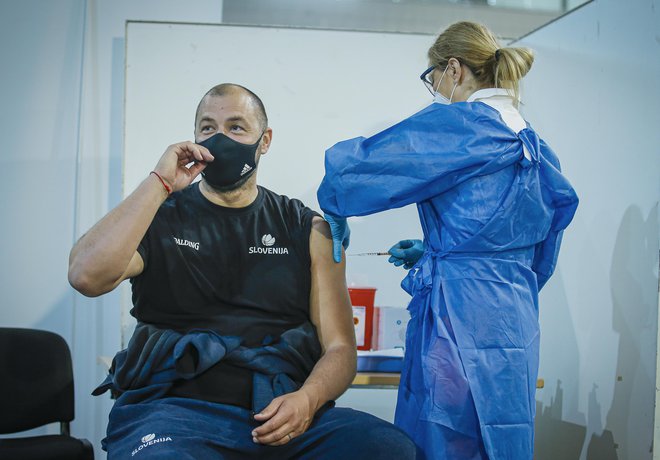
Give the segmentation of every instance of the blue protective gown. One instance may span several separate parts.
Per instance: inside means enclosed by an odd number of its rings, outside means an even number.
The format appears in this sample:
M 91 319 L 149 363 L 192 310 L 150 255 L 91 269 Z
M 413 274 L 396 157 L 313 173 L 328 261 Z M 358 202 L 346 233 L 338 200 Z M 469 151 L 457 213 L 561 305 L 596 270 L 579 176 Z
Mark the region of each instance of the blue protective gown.
M 499 111 L 482 102 L 464 102 L 448 105 L 434 104 L 371 138 L 362 137 L 340 142 L 326 152 L 326 175 L 318 191 L 319 204 L 326 213 L 343 217 L 363 215 L 417 203 L 424 236 L 425 253 L 401 284 L 412 297 L 409 308 L 411 315 L 406 338 L 406 349 L 395 420 L 423 449 L 428 459 L 495 459 L 520 460 L 533 458 L 535 399 L 539 349 L 538 292 L 555 269 L 562 233 L 572 219 L 579 201 L 572 187 L 561 173 L 557 156 L 518 115 L 524 127 L 517 132 L 505 123 Z

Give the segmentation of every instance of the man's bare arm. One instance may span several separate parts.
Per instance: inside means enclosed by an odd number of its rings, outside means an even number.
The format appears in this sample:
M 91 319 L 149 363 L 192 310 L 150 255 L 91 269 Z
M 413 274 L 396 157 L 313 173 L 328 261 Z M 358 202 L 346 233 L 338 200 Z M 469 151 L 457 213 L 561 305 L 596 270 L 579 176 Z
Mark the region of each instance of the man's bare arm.
M 339 264 L 333 261 L 333 251 L 332 238 L 329 226 L 323 219 L 316 218 L 313 223 L 313 230 L 310 239 L 310 249 L 312 260 L 312 284 L 310 304 L 311 319 L 317 330 L 323 350 L 323 355 L 304 384 L 301 390 L 307 392 L 315 402 L 315 411 L 329 401 L 337 398 L 348 388 L 355 376 L 357 359 L 352 309 L 345 278 L 345 257 Z
M 97 296 L 110 291 L 126 278 L 139 274 L 143 267 L 143 262 L 136 250 L 155 214 L 168 194 L 154 175 L 149 175 L 136 190 L 96 224 L 74 245 L 69 258 L 69 282 L 77 290 L 86 296 Z
M 70 284 L 81 293 L 88 296 L 97 296 L 110 291 L 125 279 L 138 275 L 143 269 L 143 260 L 136 250 L 160 206 L 168 195 L 166 186 L 174 191 L 184 188 L 204 169 L 204 161 L 212 161 L 212 157 L 205 148 L 190 142 L 183 142 L 169 147 L 163 155 L 155 169 L 160 177 L 151 173 L 138 187 L 135 191 L 89 230 L 73 247 L 70 254 L 68 275 Z M 191 168 L 185 166 L 194 161 L 198 161 Z
M 357 359 L 354 328 L 352 318 L 352 310 L 345 280 L 345 258 L 339 263 L 334 263 L 332 239 L 328 224 L 320 218 L 314 218 L 310 240 L 311 265 L 312 282 L 310 300 L 310 313 L 312 322 L 316 327 L 322 347 L 323 354 L 300 390 L 277 398 L 259 414 L 254 415 L 255 420 L 265 423 L 252 432 L 255 442 L 271 445 L 281 445 L 306 431 L 316 412 L 326 403 L 337 398 L 347 389 L 355 376 Z

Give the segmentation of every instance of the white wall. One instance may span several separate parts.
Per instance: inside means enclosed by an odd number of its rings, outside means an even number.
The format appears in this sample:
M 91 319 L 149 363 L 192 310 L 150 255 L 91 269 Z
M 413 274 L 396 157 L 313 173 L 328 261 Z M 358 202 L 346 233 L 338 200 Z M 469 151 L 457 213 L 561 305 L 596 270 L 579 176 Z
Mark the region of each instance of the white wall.
M 520 44 L 536 49 L 537 59 L 524 84 L 525 116 L 557 152 L 568 175 L 582 200 L 574 221 L 566 232 L 558 270 L 540 296 L 541 342 L 540 376 L 545 378 L 546 387 L 536 393 L 540 411 L 537 426 L 537 459 L 556 459 L 558 446 L 587 460 L 642 460 L 651 458 L 656 378 L 656 347 L 658 296 L 658 200 L 660 196 L 660 88 L 660 0 L 596 0 L 525 38 Z
M 97 458 L 104 458 L 99 449 L 111 403 L 107 397 L 92 398 L 89 393 L 103 377 L 104 369 L 96 363 L 97 355 L 114 355 L 120 346 L 119 294 L 115 292 L 96 299 L 88 299 L 74 293 L 66 279 L 68 253 L 74 241 L 120 200 L 123 120 L 124 38 L 126 19 L 217 23 L 221 21 L 222 0 L 194 0 L 183 3 L 175 0 L 89 0 L 21 1 L 1 0 L 0 5 L 0 79 L 0 135 L 3 147 L 0 181 L 0 214 L 3 224 L 0 231 L 2 266 L 0 270 L 0 324 L 4 326 L 41 328 L 61 333 L 72 348 L 76 388 L 76 419 L 71 428 L 75 435 L 89 438 L 97 448 Z

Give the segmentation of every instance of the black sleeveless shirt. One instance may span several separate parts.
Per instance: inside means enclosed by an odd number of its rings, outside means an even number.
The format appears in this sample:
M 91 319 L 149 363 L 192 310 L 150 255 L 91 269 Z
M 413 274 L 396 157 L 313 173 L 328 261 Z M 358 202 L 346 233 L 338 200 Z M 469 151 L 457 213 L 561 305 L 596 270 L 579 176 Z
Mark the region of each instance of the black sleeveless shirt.
M 130 313 L 139 321 L 183 332 L 195 329 L 211 329 L 221 334 L 241 337 L 245 346 L 258 347 L 277 339 L 283 332 L 310 321 L 309 306 L 311 283 L 309 241 L 312 219 L 317 214 L 297 200 L 278 195 L 260 186 L 255 202 L 244 208 L 227 208 L 213 204 L 202 195 L 198 183 L 171 195 L 160 208 L 138 248 L 144 263 L 144 272 L 131 280 L 134 306 Z M 170 394 L 250 407 L 252 375 L 250 371 L 221 362 L 196 379 L 176 383 Z M 313 343 L 318 344 L 318 337 L 312 337 Z

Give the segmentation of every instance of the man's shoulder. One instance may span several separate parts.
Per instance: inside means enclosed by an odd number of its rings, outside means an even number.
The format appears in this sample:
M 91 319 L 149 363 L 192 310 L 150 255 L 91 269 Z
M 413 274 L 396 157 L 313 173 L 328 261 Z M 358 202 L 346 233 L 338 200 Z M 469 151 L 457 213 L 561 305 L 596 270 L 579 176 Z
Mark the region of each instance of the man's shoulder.
M 274 205 L 281 209 L 297 212 L 307 212 L 316 214 L 316 212 L 304 204 L 302 200 L 277 193 L 262 186 L 259 186 L 264 194 L 265 201 L 271 205 Z

